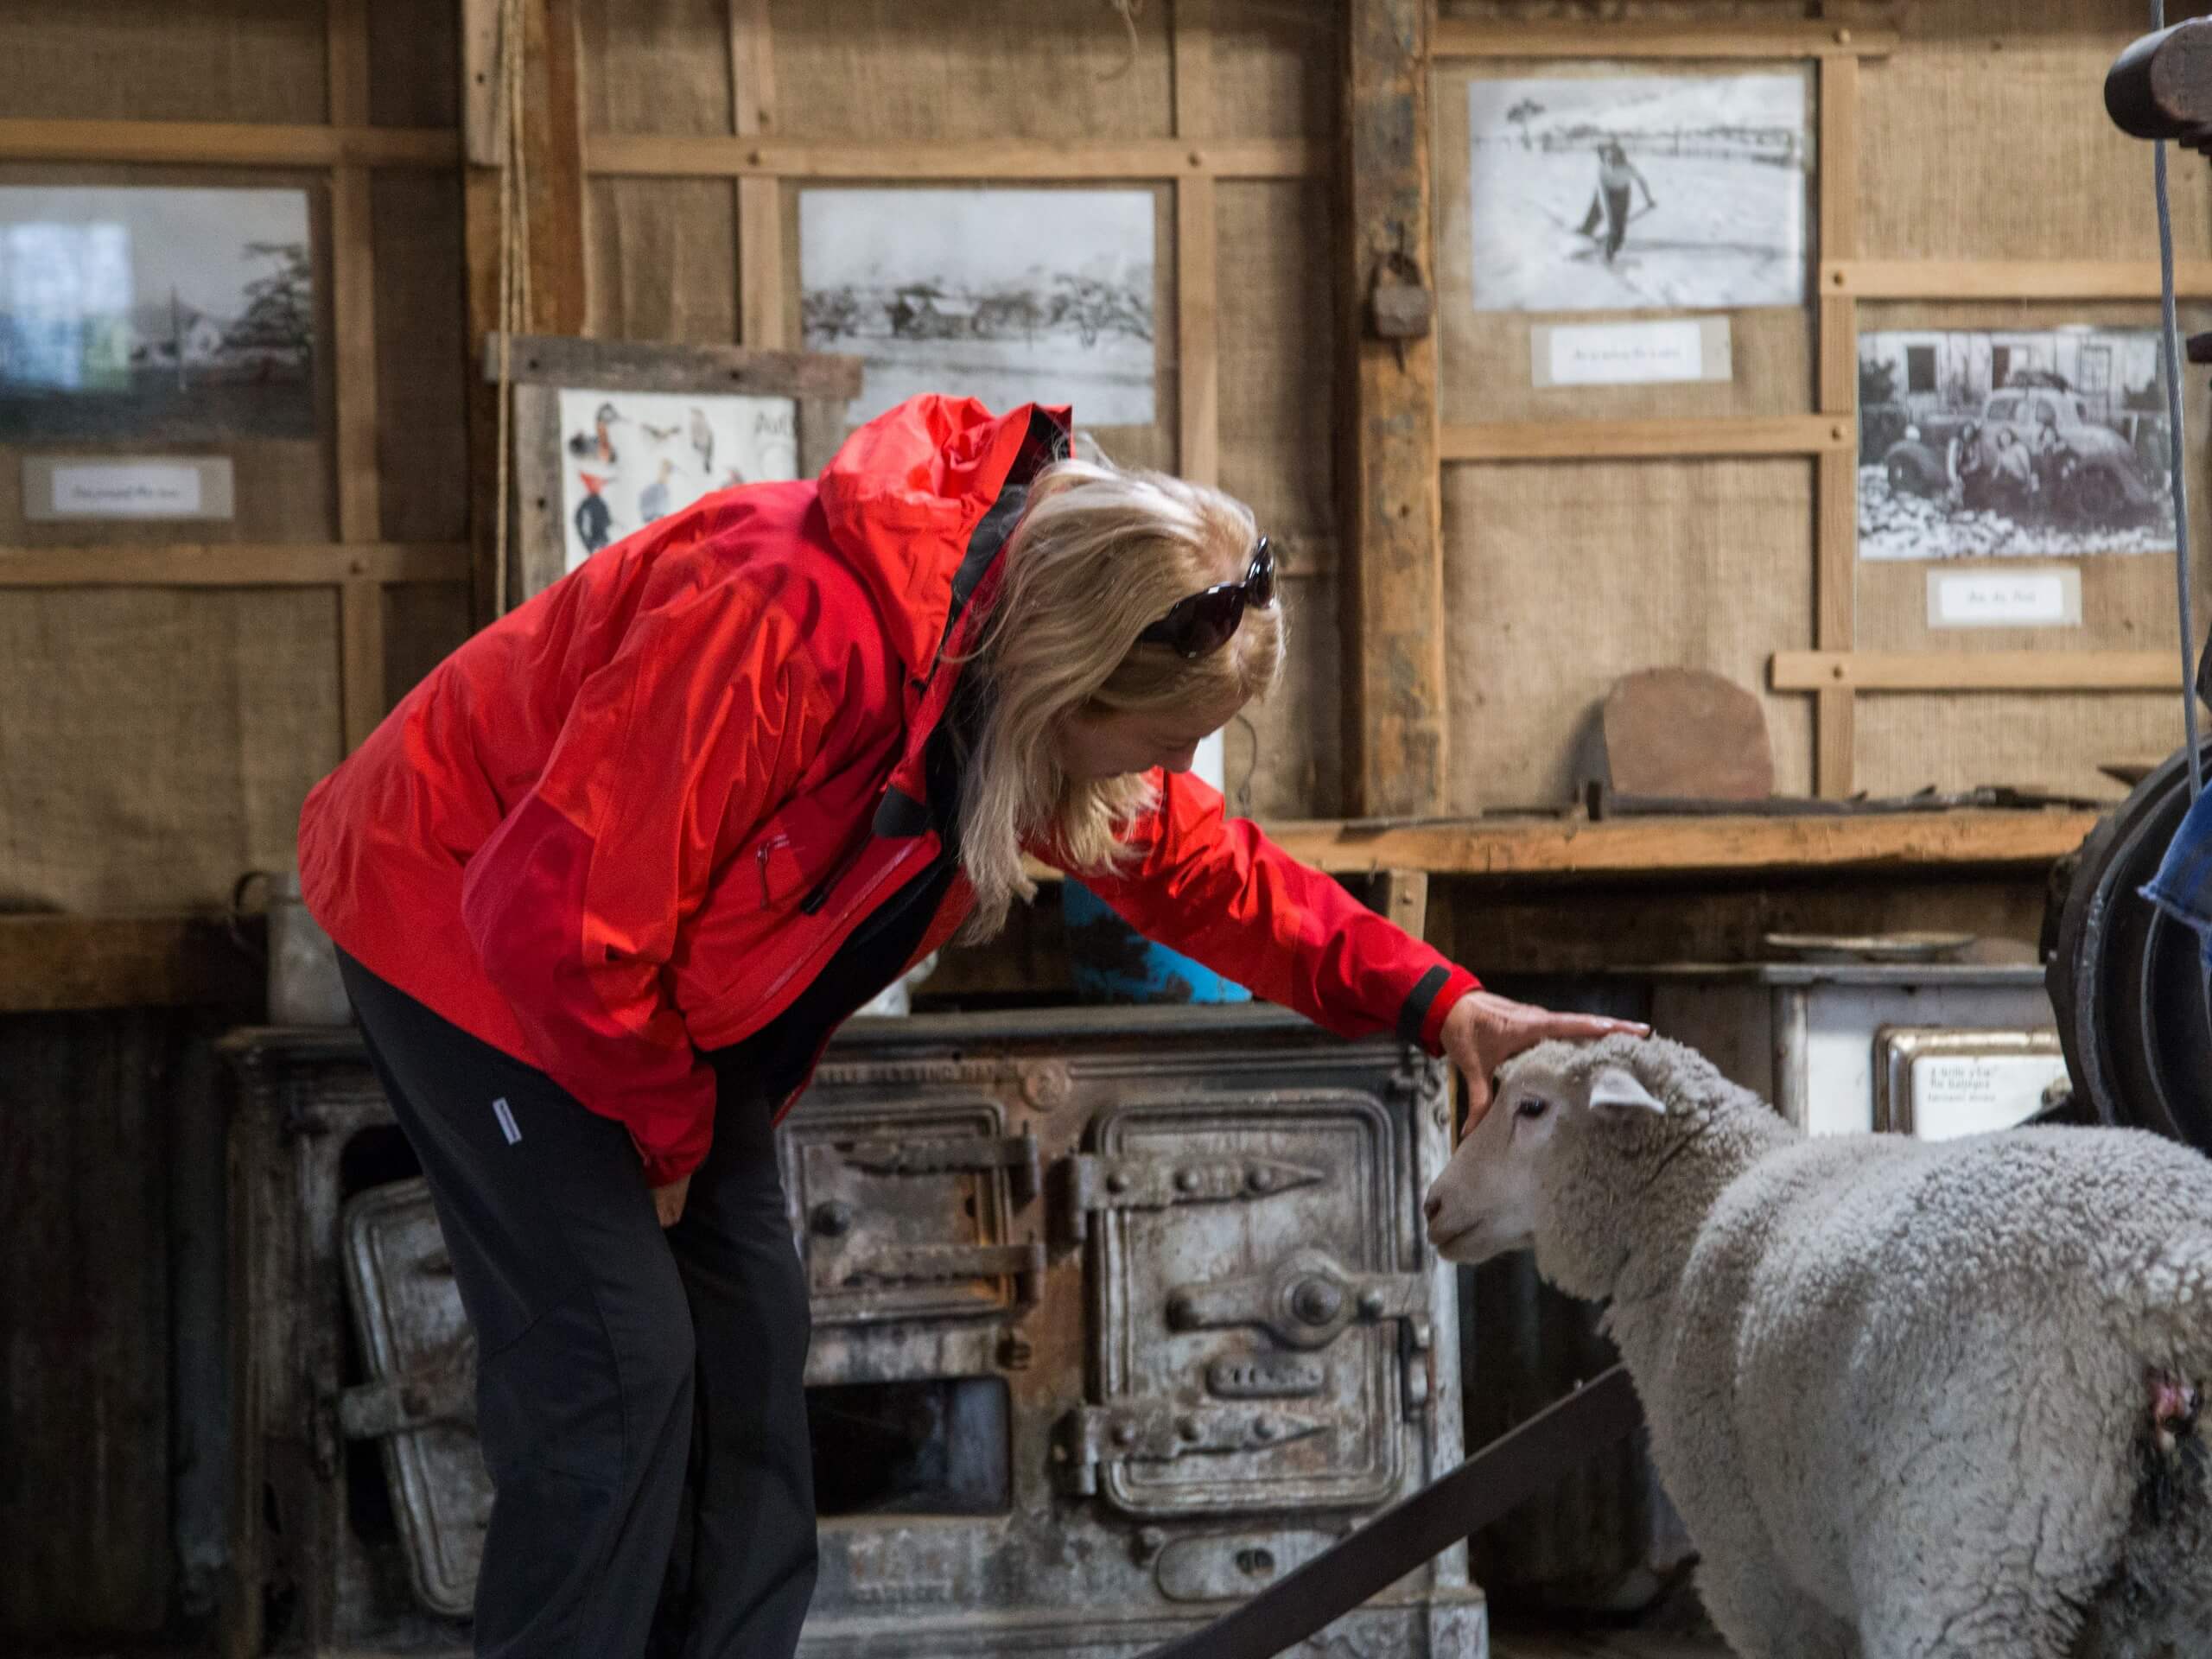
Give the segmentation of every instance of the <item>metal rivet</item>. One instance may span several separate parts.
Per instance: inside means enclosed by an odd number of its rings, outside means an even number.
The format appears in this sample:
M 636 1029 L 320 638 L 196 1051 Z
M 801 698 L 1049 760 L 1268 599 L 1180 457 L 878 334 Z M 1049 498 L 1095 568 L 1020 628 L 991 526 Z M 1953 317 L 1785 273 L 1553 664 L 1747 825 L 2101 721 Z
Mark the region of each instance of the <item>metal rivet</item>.
M 1199 1185 L 1198 1173 L 1194 1169 L 1182 1168 L 1174 1172 L 1173 1183 L 1176 1191 L 1185 1193 L 1196 1192 Z
M 1294 1290 L 1292 1299 L 1292 1311 L 1301 1322 L 1317 1326 L 1328 1325 L 1338 1318 L 1343 1308 L 1343 1295 L 1340 1287 L 1325 1280 L 1311 1277 L 1300 1282 Z
M 1123 1447 L 1134 1446 L 1137 1437 L 1134 1427 L 1127 1423 L 1116 1423 L 1110 1433 L 1114 1445 Z
M 1203 1427 L 1196 1417 L 1186 1416 L 1178 1420 L 1177 1433 L 1185 1440 L 1196 1442 L 1202 1437 Z
M 1253 1168 L 1248 1172 L 1247 1184 L 1254 1191 L 1266 1192 L 1273 1190 L 1276 1184 L 1277 1175 L 1272 1168 L 1263 1166 Z
M 1370 1288 L 1360 1295 L 1357 1304 L 1360 1313 L 1369 1319 L 1380 1319 L 1386 1308 L 1385 1299 L 1380 1291 Z
M 1108 1174 L 1106 1186 L 1109 1192 L 1116 1195 L 1126 1193 L 1128 1190 L 1129 1183 L 1126 1175 L 1117 1172 Z
M 850 1230 L 854 1218 L 850 1206 L 842 1201 L 831 1200 L 817 1205 L 811 1213 L 810 1224 L 816 1234 L 827 1237 L 840 1237 Z
M 1252 1426 L 1252 1433 L 1255 1439 L 1263 1442 L 1271 1441 L 1277 1436 L 1278 1429 L 1271 1418 L 1262 1416 L 1255 1419 Z

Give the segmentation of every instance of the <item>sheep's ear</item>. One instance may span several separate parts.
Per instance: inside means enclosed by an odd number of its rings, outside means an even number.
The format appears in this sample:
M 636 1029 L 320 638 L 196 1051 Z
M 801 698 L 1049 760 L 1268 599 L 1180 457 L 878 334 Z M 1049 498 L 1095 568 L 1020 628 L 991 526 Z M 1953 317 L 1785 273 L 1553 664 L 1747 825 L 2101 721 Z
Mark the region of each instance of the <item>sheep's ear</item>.
M 1622 1067 L 1608 1066 L 1599 1071 L 1592 1084 L 1588 1103 L 1594 1109 L 1620 1110 L 1643 1110 L 1664 1116 L 1666 1106 L 1651 1094 L 1637 1077 Z

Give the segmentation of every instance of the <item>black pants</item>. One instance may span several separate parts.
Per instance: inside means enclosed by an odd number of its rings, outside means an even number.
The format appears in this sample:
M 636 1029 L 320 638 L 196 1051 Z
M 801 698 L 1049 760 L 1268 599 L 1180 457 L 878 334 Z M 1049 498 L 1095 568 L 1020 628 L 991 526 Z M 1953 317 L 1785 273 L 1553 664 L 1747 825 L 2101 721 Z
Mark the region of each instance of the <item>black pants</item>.
M 622 1125 L 589 1111 L 545 1075 L 484 1044 L 346 958 L 344 975 L 377 1071 L 427 1177 L 479 1349 L 479 1431 L 497 1494 L 478 1584 L 474 1650 L 487 1659 L 638 1659 L 649 1647 L 688 1659 L 786 1659 L 795 1649 L 816 1574 L 816 1525 L 803 1375 L 810 1329 L 806 1290 L 786 1216 L 767 1105 L 723 1089 L 710 1155 L 693 1177 L 683 1220 L 665 1232 L 658 1225 L 639 1156 Z

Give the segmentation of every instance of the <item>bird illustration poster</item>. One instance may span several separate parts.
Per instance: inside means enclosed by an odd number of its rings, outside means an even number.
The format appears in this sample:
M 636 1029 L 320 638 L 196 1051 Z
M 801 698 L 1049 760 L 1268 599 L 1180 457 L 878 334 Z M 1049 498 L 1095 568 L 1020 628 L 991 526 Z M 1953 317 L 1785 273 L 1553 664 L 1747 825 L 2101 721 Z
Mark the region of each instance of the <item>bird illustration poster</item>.
M 712 493 L 754 482 L 798 477 L 796 404 L 788 397 L 563 389 L 559 395 L 566 570 L 573 571 L 592 554 Z

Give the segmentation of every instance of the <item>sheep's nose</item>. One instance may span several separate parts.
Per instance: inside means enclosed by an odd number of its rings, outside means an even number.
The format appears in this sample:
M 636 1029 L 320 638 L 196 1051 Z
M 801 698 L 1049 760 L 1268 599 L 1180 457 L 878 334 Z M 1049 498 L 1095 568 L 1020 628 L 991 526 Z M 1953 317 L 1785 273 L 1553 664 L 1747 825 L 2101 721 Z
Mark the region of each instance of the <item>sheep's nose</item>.
M 1423 1206 L 1423 1212 L 1427 1221 L 1434 1223 L 1442 1207 L 1442 1199 L 1439 1195 L 1432 1194 L 1426 1198 Z

